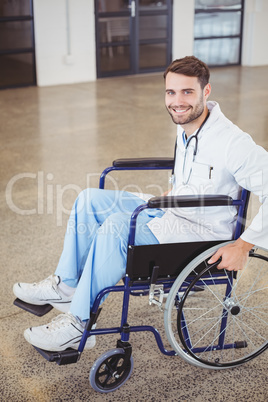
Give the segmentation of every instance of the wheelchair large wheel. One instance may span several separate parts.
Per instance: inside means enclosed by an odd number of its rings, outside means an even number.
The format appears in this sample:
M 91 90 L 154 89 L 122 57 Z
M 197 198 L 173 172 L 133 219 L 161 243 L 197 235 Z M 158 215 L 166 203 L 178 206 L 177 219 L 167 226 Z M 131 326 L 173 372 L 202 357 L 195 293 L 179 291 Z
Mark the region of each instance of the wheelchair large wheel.
M 188 362 L 203 368 L 222 369 L 240 365 L 254 358 L 268 348 L 268 322 L 267 318 L 268 308 L 268 252 L 260 249 L 251 253 L 247 265 L 242 271 L 232 272 L 210 268 L 207 262 L 218 248 L 226 244 L 225 243 L 207 250 L 191 262 L 178 277 L 170 291 L 165 308 L 165 328 L 167 336 L 174 350 Z
M 97 391 L 103 393 L 108 393 L 116 390 L 122 386 L 126 382 L 130 376 L 133 370 L 133 360 L 132 355 L 127 365 L 121 373 L 120 370 L 125 360 L 125 352 L 122 348 L 117 348 L 108 351 L 101 355 L 95 362 L 91 369 L 89 378 L 92 388 Z

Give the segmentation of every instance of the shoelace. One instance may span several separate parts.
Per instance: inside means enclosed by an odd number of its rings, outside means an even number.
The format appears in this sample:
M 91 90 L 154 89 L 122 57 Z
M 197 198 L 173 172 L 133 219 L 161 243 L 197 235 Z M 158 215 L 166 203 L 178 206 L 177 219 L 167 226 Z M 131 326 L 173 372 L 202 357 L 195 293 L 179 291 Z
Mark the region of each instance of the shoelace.
M 46 327 L 48 330 L 53 331 L 61 328 L 64 327 L 69 324 L 72 323 L 77 325 L 77 323 L 74 317 L 68 313 L 64 314 L 61 314 L 54 318 Z
M 35 286 L 40 286 L 44 287 L 43 286 L 49 287 L 53 286 L 51 287 L 57 286 L 57 279 L 58 277 L 54 275 L 50 275 L 49 277 L 45 279 L 38 283 L 34 283 Z

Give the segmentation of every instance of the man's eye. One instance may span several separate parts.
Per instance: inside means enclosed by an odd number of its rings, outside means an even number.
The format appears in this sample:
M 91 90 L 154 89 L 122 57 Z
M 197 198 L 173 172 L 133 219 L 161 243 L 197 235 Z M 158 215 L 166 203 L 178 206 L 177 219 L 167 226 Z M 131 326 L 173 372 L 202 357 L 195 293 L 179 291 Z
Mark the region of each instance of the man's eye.
M 167 94 L 170 95 L 174 95 L 176 93 L 173 91 L 167 91 Z

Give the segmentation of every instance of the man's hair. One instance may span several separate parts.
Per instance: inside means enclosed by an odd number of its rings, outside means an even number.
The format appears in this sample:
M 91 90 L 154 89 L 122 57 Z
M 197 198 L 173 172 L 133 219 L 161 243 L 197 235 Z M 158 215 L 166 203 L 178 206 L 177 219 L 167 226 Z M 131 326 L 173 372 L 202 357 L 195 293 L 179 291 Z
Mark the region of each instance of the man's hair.
M 164 78 L 166 78 L 167 74 L 170 72 L 192 77 L 197 77 L 202 89 L 209 83 L 210 76 L 210 72 L 208 66 L 203 62 L 194 56 L 187 56 L 180 59 L 175 60 L 169 65 L 164 73 Z

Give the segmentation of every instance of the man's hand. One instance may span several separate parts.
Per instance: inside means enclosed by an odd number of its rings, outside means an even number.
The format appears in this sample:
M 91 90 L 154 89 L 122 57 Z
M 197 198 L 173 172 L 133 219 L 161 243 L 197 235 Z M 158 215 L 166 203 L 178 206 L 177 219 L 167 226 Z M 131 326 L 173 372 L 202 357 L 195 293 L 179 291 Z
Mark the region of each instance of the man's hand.
M 220 269 L 224 269 L 232 271 L 242 270 L 245 266 L 247 262 L 248 256 L 250 251 L 254 245 L 246 242 L 240 238 L 231 244 L 226 244 L 228 245 L 222 247 L 212 256 L 208 262 L 210 264 L 215 263 L 221 256 L 222 260 L 217 268 Z

